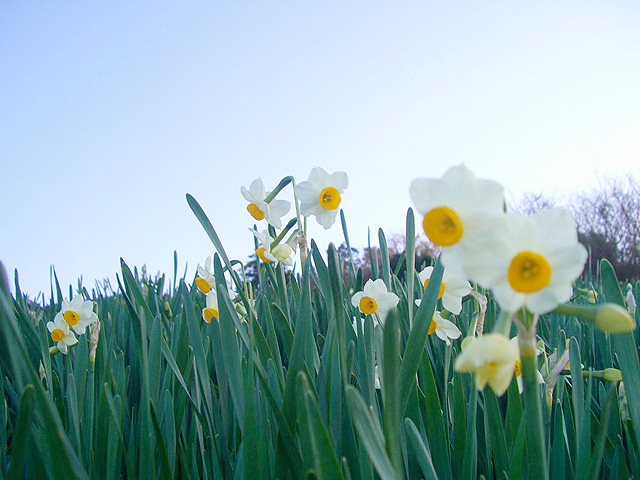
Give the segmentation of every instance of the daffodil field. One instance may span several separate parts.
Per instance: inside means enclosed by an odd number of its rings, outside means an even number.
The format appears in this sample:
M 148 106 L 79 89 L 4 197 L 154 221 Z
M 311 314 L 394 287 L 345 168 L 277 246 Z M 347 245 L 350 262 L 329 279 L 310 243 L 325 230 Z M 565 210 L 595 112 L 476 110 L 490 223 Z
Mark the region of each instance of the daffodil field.
M 378 231 L 379 250 L 371 247 L 371 278 L 332 245 L 322 252 L 313 240 L 313 228 L 335 229 L 337 241 L 351 250 L 347 226 L 348 211 L 340 210 L 342 195 L 349 195 L 347 174 L 314 168 L 305 182 L 286 177 L 269 192 L 260 178 L 240 190 L 247 202 L 247 223 L 255 244 L 257 275 L 249 280 L 240 261 L 229 258 L 203 206 L 189 194 L 186 201 L 212 242 L 214 254 L 198 266 L 196 278 L 178 278 L 176 256 L 174 275 L 152 277 L 122 262 L 116 289 L 102 288 L 63 291 L 55 279 L 47 304 L 35 305 L 21 291 L 16 278 L 13 297 L 3 267 L 0 272 L 0 393 L 0 478 L 193 479 L 557 479 L 640 478 L 640 373 L 636 302 L 640 287 L 618 278 L 607 260 L 586 271 L 587 251 L 579 242 L 570 213 L 557 207 L 526 217 L 506 212 L 502 185 L 475 177 L 464 165 L 449 169 L 442 178 L 418 178 L 408 186 L 413 203 L 406 216 L 406 247 L 400 263 L 392 269 L 384 231 Z M 416 238 L 425 237 L 442 252 L 428 264 L 416 265 Z

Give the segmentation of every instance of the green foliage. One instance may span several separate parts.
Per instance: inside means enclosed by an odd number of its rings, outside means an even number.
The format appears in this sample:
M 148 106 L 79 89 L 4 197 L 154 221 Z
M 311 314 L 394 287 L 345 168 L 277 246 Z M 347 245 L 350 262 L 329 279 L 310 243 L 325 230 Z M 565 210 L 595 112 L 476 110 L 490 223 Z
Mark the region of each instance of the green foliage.
M 537 479 L 536 468 L 528 459 L 526 418 L 515 379 L 504 397 L 475 390 L 472 376 L 453 373 L 452 360 L 460 352 L 462 337 L 448 346 L 429 331 L 443 268 L 437 262 L 426 293 L 416 281 L 416 245 L 410 241 L 398 270 L 386 250 L 384 232 L 379 232 L 382 253 L 372 274 L 379 275 L 401 301 L 382 326 L 369 317 L 354 323 L 362 315 L 351 304 L 351 295 L 364 284 L 362 272 L 350 247 L 344 217 L 345 249 L 330 248 L 326 258 L 315 245 L 298 273 L 287 277 L 281 266 L 260 265 L 256 272 L 256 295 L 248 295 L 239 276 L 230 277 L 244 294 L 230 299 L 225 280 L 233 266 L 201 208 L 191 197 L 190 202 L 219 252 L 213 260 L 220 320 L 203 322 L 204 296 L 193 286 L 181 282 L 165 292 L 163 280 L 141 276 L 123 261 L 118 293 L 92 292 L 101 325 L 94 357 L 88 333 L 66 355 L 50 353 L 51 341 L 45 326 L 58 310 L 62 295 L 57 284 L 52 287 L 52 297 L 46 305 L 29 304 L 20 291 L 12 299 L 4 272 L 0 276 L 0 455 L 0 478 L 247 478 L 401 479 L 506 478 Z M 548 396 L 541 385 L 538 392 L 543 408 L 548 465 L 539 466 L 553 478 L 626 478 L 638 475 L 640 409 L 640 368 L 637 357 L 638 340 L 633 333 L 612 337 L 570 317 L 553 313 L 541 317 L 538 331 L 543 351 L 536 362 L 546 379 L 567 348 L 570 352 L 571 373 L 562 370 Z M 602 298 L 625 305 L 611 265 L 602 264 L 602 276 L 576 287 L 595 288 Z M 479 305 L 469 297 L 456 321 L 462 331 L 474 330 Z M 584 372 L 611 367 L 622 369 L 625 388 Z M 495 325 L 499 314 L 490 298 L 485 325 Z M 408 212 L 407 237 L 414 238 L 413 212 Z M 382 378 L 380 388 L 376 388 L 376 367 Z

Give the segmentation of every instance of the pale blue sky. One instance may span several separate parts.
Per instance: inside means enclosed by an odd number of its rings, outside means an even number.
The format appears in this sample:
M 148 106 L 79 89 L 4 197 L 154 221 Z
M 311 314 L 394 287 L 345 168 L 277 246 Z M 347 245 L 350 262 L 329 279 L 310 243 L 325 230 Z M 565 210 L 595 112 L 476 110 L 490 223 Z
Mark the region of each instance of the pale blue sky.
M 49 265 L 54 264 L 62 285 L 75 284 L 81 274 L 89 290 L 96 278 L 115 277 L 121 255 L 130 266 L 146 264 L 151 274 L 161 270 L 171 276 L 173 251 L 178 250 L 181 271 L 188 261 L 189 277 L 214 249 L 185 202 L 185 192 L 194 195 L 204 207 L 232 257 L 245 261 L 254 243 L 247 229 L 252 223 L 239 189 L 260 175 L 269 189 L 288 174 L 303 182 L 313 166 L 348 172 L 351 183 L 342 201 L 355 247 L 365 246 L 368 225 L 375 240 L 380 226 L 389 234 L 403 232 L 410 180 L 419 176 L 439 176 L 452 165 L 464 162 L 477 176 L 502 181 L 511 196 L 534 190 L 554 195 L 595 185 L 598 176 L 637 172 L 640 161 L 640 7 L 637 2 L 448 2 L 288 2 L 31 2 L 3 2 L 0 6 L 0 164 L 3 180 L 0 195 L 0 259 L 10 272 L 18 267 L 23 288 L 32 295 L 49 289 Z M 343 240 L 338 223 L 327 232 L 311 220 L 311 235 L 322 245 Z

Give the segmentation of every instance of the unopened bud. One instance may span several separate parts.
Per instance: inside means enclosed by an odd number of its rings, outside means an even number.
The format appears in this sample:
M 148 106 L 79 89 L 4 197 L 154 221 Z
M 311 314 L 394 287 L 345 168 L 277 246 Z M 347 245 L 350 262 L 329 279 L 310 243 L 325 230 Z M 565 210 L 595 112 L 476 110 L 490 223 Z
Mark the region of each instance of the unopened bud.
M 627 286 L 626 298 L 625 298 L 628 310 L 631 315 L 634 316 L 636 311 L 637 306 L 635 297 L 630 283 Z
M 587 293 L 587 298 L 588 302 L 592 304 L 596 304 L 597 302 L 597 292 L 596 292 L 593 290 L 589 290 Z
M 627 310 L 616 304 L 608 303 L 603 305 L 597 310 L 595 318 L 595 323 L 598 328 L 605 332 L 614 334 L 631 332 L 635 329 L 636 325 Z
M 468 336 L 464 338 L 461 343 L 461 350 L 464 350 L 470 343 L 476 339 L 476 337 L 472 336 Z
M 618 382 L 622 381 L 622 375 L 620 370 L 615 368 L 606 368 L 603 373 L 603 378 L 605 381 L 612 382 Z

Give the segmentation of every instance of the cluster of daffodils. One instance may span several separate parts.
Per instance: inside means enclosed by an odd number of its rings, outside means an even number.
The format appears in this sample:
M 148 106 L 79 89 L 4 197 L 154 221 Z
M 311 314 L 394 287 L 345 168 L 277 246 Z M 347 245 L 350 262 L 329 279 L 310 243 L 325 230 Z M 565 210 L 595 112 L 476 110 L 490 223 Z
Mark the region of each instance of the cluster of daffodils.
M 452 312 L 460 311 L 458 296 L 470 292 L 469 280 L 491 290 L 496 301 L 502 310 L 511 314 L 525 310 L 530 315 L 540 315 L 551 311 L 572 298 L 572 283 L 582 272 L 587 256 L 586 250 L 578 241 L 575 222 L 567 210 L 556 208 L 542 211 L 530 217 L 505 212 L 504 188 L 494 181 L 477 179 L 465 166 L 457 166 L 448 170 L 441 179 L 422 178 L 412 181 L 410 194 L 418 211 L 423 217 L 423 229 L 430 241 L 441 248 L 441 260 L 445 269 L 440 295 L 445 307 Z M 519 355 L 517 344 L 499 332 L 481 336 L 467 343 L 455 364 L 456 371 L 475 373 L 476 388 L 481 389 L 488 383 L 495 392 L 502 395 L 511 382 L 514 372 L 519 373 Z M 445 298 L 449 278 L 458 278 L 449 298 Z M 426 271 L 421 278 L 428 279 Z
M 248 202 L 247 210 L 257 222 L 266 221 L 268 228 L 260 230 L 254 228 L 250 230 L 257 240 L 256 257 L 265 263 L 269 263 L 275 266 L 280 263 L 287 266 L 293 266 L 293 256 L 299 244 L 305 249 L 306 224 L 302 225 L 300 216 L 307 217 L 314 216 L 319 224 L 325 229 L 329 229 L 335 222 L 344 193 L 348 185 L 348 175 L 344 172 L 327 173 L 324 169 L 317 167 L 312 169 L 307 181 L 295 184 L 292 177 L 285 177 L 273 191 L 267 191 L 261 178 L 254 180 L 249 188 L 241 187 L 241 193 Z M 294 186 L 294 198 L 296 214 L 283 228 L 283 218 L 291 209 L 290 201 L 275 198 L 286 185 L 293 182 Z M 285 237 L 294 226 L 296 227 L 285 241 Z
M 202 316 L 205 322 L 210 323 L 214 318 L 219 321 L 219 310 L 217 297 L 215 277 L 211 271 L 211 266 L 212 260 L 210 256 L 206 258 L 204 268 L 200 265 L 197 266 L 198 275 L 195 280 L 196 286 L 201 293 L 205 295 L 205 307 L 202 311 Z M 231 287 L 231 283 L 227 281 L 226 284 L 229 297 L 233 299 L 237 297 Z M 243 320 L 246 312 L 239 311 Z M 239 308 L 242 304 L 237 303 Z
M 61 306 L 61 311 L 57 313 L 53 321 L 47 322 L 47 328 L 50 333 L 51 339 L 56 345 L 58 351 L 64 354 L 68 354 L 68 348 L 78 343 L 75 334 L 81 335 L 85 333 L 88 326 L 98 322 L 97 314 L 93 311 L 93 302 L 84 300 L 80 295 L 74 297 L 71 301 L 64 299 Z

